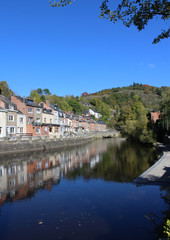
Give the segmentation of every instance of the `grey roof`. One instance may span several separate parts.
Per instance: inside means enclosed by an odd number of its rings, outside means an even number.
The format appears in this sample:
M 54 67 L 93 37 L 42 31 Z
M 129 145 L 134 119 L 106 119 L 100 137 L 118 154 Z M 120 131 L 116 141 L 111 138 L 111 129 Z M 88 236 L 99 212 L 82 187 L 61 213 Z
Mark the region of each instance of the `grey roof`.
M 2 95 L 0 95 L 2 102 L 6 103 L 5 104 L 5 109 L 9 109 L 9 105 L 12 105 L 14 108 L 14 110 L 17 110 L 17 105 L 14 103 L 10 101 L 11 100 Z
M 97 121 L 98 124 L 102 124 L 106 125 L 107 124 L 103 121 Z
M 93 109 L 90 109 L 93 111 L 100 114 L 97 110 Z
M 89 112 L 89 110 L 85 110 L 81 113 L 86 114 L 90 113 Z
M 50 109 L 43 108 L 42 112 L 48 114 L 52 114 L 52 110 Z
M 49 108 L 50 107 L 54 110 L 59 110 L 59 108 L 57 104 L 49 104 Z
M 17 99 L 24 103 L 28 106 L 36 107 L 41 108 L 43 107 L 41 106 L 36 102 L 28 98 L 24 98 L 19 96 L 15 96 Z

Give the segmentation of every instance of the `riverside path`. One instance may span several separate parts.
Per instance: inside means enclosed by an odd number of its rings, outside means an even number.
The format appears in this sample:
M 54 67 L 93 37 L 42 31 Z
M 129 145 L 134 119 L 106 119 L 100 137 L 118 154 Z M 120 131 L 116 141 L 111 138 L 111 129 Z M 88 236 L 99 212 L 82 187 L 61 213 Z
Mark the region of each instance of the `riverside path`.
M 134 183 L 139 184 L 147 184 L 166 185 L 170 185 L 170 145 L 168 145 L 158 144 L 160 148 L 163 152 L 163 156 L 152 166 L 137 178 L 134 181 Z

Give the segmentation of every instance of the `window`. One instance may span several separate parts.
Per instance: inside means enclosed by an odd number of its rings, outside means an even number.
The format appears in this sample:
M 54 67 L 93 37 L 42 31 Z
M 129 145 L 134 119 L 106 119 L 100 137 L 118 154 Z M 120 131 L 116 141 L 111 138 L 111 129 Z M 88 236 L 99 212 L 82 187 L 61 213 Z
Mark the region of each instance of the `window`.
M 28 113 L 32 113 L 32 108 L 28 108 Z
M 24 176 L 20 177 L 20 181 L 23 182 L 24 182 L 24 177 L 22 177 Z
M 33 117 L 29 117 L 28 120 L 29 123 L 32 123 L 33 121 Z
M 0 136 L 2 133 L 2 127 L 0 127 Z
M 4 175 L 3 171 L 3 167 L 0 167 L 0 176 L 3 176 Z
M 14 175 L 16 172 L 16 167 L 14 166 L 12 166 L 8 168 L 8 175 Z
M 34 182 L 31 182 L 30 184 L 30 188 L 33 189 L 34 187 Z
M 36 134 L 40 134 L 40 128 L 36 128 Z
M 44 132 L 48 132 L 48 128 L 46 127 L 44 127 Z
M 48 162 L 46 160 L 45 164 L 45 168 L 48 168 Z
M 46 123 L 46 118 L 44 118 L 44 123 Z
M 36 109 L 36 113 L 39 114 L 40 114 L 40 109 Z
M 37 118 L 36 121 L 38 123 L 40 123 L 40 118 Z
M 20 123 L 23 123 L 23 117 L 20 117 L 19 119 Z
M 14 127 L 10 127 L 10 134 L 14 134 L 15 132 L 15 128 Z
M 23 133 L 23 127 L 20 127 L 20 133 Z
M 41 169 L 41 162 L 37 162 L 37 169 Z
M 50 119 L 50 123 L 52 123 L 52 119 Z
M 10 110 L 14 110 L 14 106 L 10 104 L 9 107 Z
M 10 194 L 10 198 L 13 198 L 15 195 L 15 191 L 11 191 Z
M 9 115 L 9 121 L 14 121 L 14 115 Z
M 15 179 L 11 179 L 9 183 L 10 186 L 15 186 Z
M 41 187 L 42 185 L 42 181 L 40 181 L 37 183 L 37 187 Z

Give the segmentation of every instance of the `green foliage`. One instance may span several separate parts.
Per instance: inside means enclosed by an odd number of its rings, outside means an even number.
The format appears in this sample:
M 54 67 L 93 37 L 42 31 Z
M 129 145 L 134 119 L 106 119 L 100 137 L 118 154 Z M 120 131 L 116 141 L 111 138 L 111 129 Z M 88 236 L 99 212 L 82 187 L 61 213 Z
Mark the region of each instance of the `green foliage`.
M 163 127 L 165 130 L 170 132 L 170 90 L 165 94 L 164 93 L 163 98 L 161 104 L 161 119 L 163 126 Z
M 42 95 L 43 94 L 43 90 L 40 88 L 38 88 L 37 91 L 38 94 Z
M 69 105 L 71 106 L 74 113 L 80 113 L 81 114 L 83 110 L 83 107 L 81 103 L 75 99 L 71 98 L 68 102 Z
M 63 7 L 69 4 L 72 4 L 72 1 L 70 0 L 62 0 L 55 2 L 57 1 L 53 1 L 53 2 L 50 0 L 49 0 L 50 6 L 53 7 Z
M 160 17 L 163 21 L 169 20 L 170 14 L 170 2 L 167 0 L 137 0 L 133 1 L 127 0 L 121 0 L 117 7 L 118 8 L 116 8 L 111 5 L 113 4 L 111 0 L 103 0 L 101 5 L 100 8 L 101 10 L 100 15 L 100 19 L 105 18 L 109 20 L 114 23 L 118 21 L 122 21 L 125 26 L 129 28 L 132 24 L 133 25 L 140 31 L 144 29 L 150 20 L 151 20 L 156 17 Z M 67 5 L 72 4 L 72 0 L 63 0 L 53 1 L 49 0 L 50 6 L 53 7 L 63 7 Z M 153 40 L 153 44 L 157 44 L 161 39 L 169 38 L 170 36 L 170 28 L 166 30 L 162 30 L 162 32 Z M 115 10 L 111 10 L 112 6 L 114 9 Z
M 167 220 L 164 226 L 163 225 L 164 231 L 164 232 L 168 237 L 169 239 L 170 235 L 170 221 L 168 218 Z
M 14 95 L 13 91 L 10 89 L 6 81 L 1 81 L 0 83 L 1 95 L 2 95 L 8 98 L 9 97 L 13 95 Z
M 133 95 L 132 99 L 131 99 L 125 104 L 120 108 L 119 113 L 116 117 L 117 122 L 116 120 L 115 126 L 120 130 L 121 128 L 122 133 L 126 136 L 139 141 L 143 143 L 153 143 L 153 133 L 150 128 L 149 130 L 148 127 L 148 122 L 147 113 L 145 108 L 141 100 L 138 95 Z
M 58 106 L 64 111 L 72 111 L 72 109 L 68 102 L 66 101 L 64 97 L 62 98 L 61 99 L 59 103 L 58 101 Z
M 133 1 L 127 0 L 122 0 L 118 6 L 117 8 L 112 11 L 109 4 L 111 2 L 108 0 L 106 0 L 102 2 L 101 8 L 101 12 L 100 17 L 102 18 L 106 18 L 115 23 L 119 20 L 123 22 L 123 24 L 127 27 L 131 27 L 129 26 L 134 25 L 139 31 L 143 30 L 150 20 L 157 16 L 158 16 L 164 21 L 169 19 L 170 15 L 170 3 L 166 0 L 137 0 Z M 162 30 L 162 33 L 157 36 L 153 41 L 154 44 L 158 43 L 161 39 L 168 38 L 170 35 L 170 28 L 167 30 Z
M 30 94 L 30 99 L 31 99 L 37 102 L 38 103 L 41 101 L 40 96 L 37 91 L 38 90 L 32 90 Z
M 85 97 L 85 102 L 89 103 L 94 109 L 101 113 L 102 117 L 101 120 L 105 121 L 110 128 L 115 128 L 121 131 L 124 136 L 134 139 L 143 143 L 153 143 L 155 139 L 159 137 L 163 137 L 163 130 L 160 124 L 154 125 L 148 119 L 148 110 L 153 109 L 160 110 L 161 106 L 162 117 L 161 121 L 164 128 L 168 131 L 170 127 L 170 88 L 166 87 L 157 88 L 157 87 L 147 85 L 143 85 L 138 83 L 133 83 L 133 85 L 127 87 L 119 88 L 106 89 L 94 94 L 89 95 Z M 64 111 L 72 111 L 81 114 L 84 109 L 89 109 L 89 107 L 84 107 L 80 101 L 84 101 L 83 96 L 79 97 L 76 97 L 69 95 L 65 97 L 60 97 L 56 95 L 52 95 L 48 89 L 43 89 L 39 88 L 36 90 L 32 90 L 30 94 L 30 98 L 38 102 L 42 101 L 44 102 L 48 99 L 51 103 L 56 104 Z M 161 105 L 160 103 L 161 97 L 162 99 Z
M 43 89 L 43 94 L 46 95 L 51 95 L 51 94 L 49 90 L 50 89 L 45 88 L 47 89 Z
M 41 95 L 40 98 L 41 101 L 45 103 L 46 101 L 46 99 L 44 95 Z

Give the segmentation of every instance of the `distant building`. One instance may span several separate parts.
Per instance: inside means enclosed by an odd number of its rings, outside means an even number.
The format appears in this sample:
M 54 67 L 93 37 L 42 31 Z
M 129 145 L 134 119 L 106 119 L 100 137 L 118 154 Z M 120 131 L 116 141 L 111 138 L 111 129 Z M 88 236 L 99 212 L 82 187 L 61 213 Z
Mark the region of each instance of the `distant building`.
M 155 124 L 156 122 L 156 121 L 160 119 L 160 114 L 162 113 L 158 112 L 151 112 L 151 119 Z
M 81 97 L 87 97 L 88 95 L 88 93 L 87 92 L 83 92 L 81 95 L 83 96 Z
M 89 109 L 89 113 L 94 116 L 95 116 L 96 119 L 100 119 L 102 116 L 99 112 L 93 109 Z

